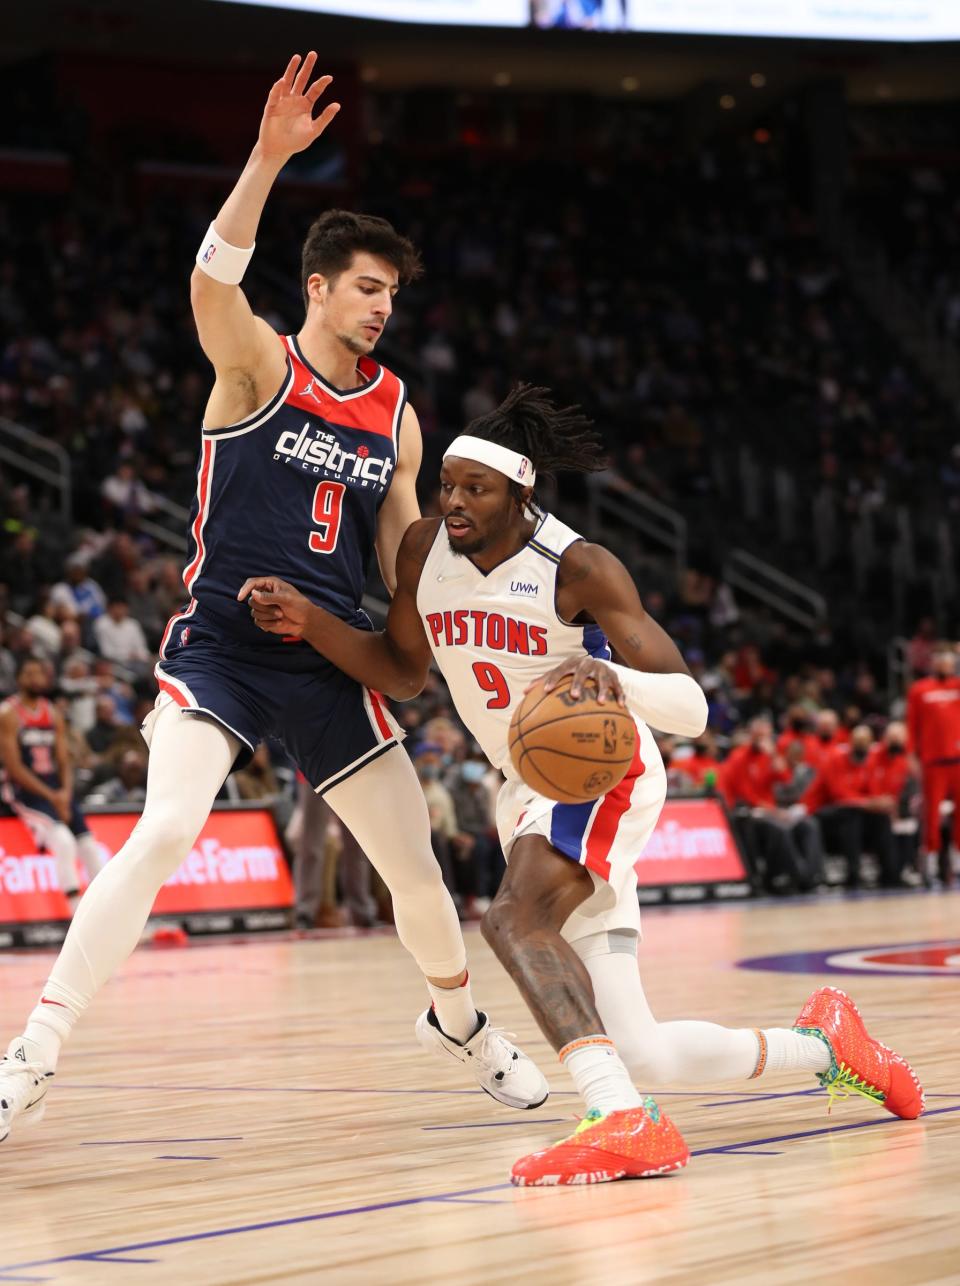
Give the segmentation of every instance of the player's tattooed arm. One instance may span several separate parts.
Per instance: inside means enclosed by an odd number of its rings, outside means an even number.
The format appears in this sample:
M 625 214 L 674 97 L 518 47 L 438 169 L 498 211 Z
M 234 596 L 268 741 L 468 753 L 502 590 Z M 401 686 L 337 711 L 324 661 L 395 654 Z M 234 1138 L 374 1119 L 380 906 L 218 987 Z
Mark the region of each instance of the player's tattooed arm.
M 437 530 L 439 519 L 426 519 L 413 524 L 402 541 L 397 558 L 398 587 L 390 606 L 385 630 L 377 632 L 355 628 L 314 603 L 294 587 L 276 577 L 249 577 L 238 594 L 239 601 L 249 601 L 252 616 L 259 629 L 291 639 L 303 639 L 351 678 L 399 700 L 409 699 L 421 692 L 430 664 L 430 651 L 416 603 L 416 592 L 422 567 Z
M 645 611 L 633 580 L 623 563 L 602 546 L 578 541 L 564 552 L 558 572 L 557 591 L 557 609 L 563 620 L 571 621 L 586 615 L 600 626 L 614 650 L 629 668 L 662 674 L 690 674 L 680 651 L 659 624 Z

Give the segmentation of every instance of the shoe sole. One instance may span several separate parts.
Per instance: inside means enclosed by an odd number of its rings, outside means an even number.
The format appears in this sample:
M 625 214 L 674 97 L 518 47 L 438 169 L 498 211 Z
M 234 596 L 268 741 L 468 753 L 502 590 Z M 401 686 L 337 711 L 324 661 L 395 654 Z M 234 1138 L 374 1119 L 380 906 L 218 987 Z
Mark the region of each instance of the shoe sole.
M 545 1175 L 535 1179 L 527 1179 L 521 1176 L 511 1176 L 511 1184 L 518 1187 L 555 1186 L 582 1186 L 628 1179 L 639 1179 L 650 1178 L 677 1171 L 686 1167 L 690 1159 L 689 1155 L 661 1166 L 636 1172 L 626 1170 L 610 1171 L 599 1170 L 567 1176 L 555 1175 Z
M 428 1024 L 424 1024 L 423 1031 L 418 1020 L 415 1030 L 415 1035 L 422 1049 L 429 1053 L 441 1052 L 451 1057 L 461 1066 L 468 1067 L 467 1061 L 458 1057 L 435 1033 Z M 540 1100 L 533 1102 L 523 1102 L 499 1096 L 478 1081 L 479 1088 L 496 1102 L 515 1110 L 534 1110 L 542 1106 L 549 1098 L 549 1088 Z
M 841 989 L 833 987 L 818 988 L 818 994 L 827 993 L 840 999 L 854 1014 L 868 1040 L 888 1054 L 891 1060 L 907 1072 L 919 1096 L 920 1102 L 920 1111 L 914 1116 L 903 1116 L 892 1108 L 886 1100 L 881 1104 L 885 1109 L 899 1119 L 917 1119 L 925 1111 L 925 1092 L 913 1068 L 904 1057 L 880 1041 L 870 1036 L 858 1007 L 853 999 Z
M 44 1096 L 25 1107 L 16 1119 L 26 1128 L 30 1128 L 39 1124 L 44 1117 L 46 1105 Z M 13 1122 L 0 1135 L 0 1144 L 6 1141 L 10 1134 Z
M 533 1110 L 543 1105 L 547 1100 L 549 1096 L 549 1090 L 539 1101 L 527 1103 L 500 1097 L 495 1094 L 485 1086 L 479 1084 L 479 1088 L 495 1101 L 501 1104 L 517 1110 Z

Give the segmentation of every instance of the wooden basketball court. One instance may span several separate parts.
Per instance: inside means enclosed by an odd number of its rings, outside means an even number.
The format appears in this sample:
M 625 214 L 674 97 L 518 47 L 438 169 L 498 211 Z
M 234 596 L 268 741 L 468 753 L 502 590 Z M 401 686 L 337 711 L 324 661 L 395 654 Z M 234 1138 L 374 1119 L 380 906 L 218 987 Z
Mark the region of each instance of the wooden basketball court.
M 498 1283 L 855 1283 L 900 1285 L 960 1282 L 959 896 L 916 895 L 646 911 L 642 964 L 647 991 L 660 1017 L 702 1017 L 739 1025 L 789 1025 L 807 994 L 824 980 L 851 991 L 875 1034 L 911 1058 L 927 1088 L 927 1115 L 902 1123 L 862 1100 L 847 1100 L 827 1115 L 827 1097 L 804 1076 L 657 1094 L 687 1136 L 695 1158 L 681 1175 L 590 1188 L 513 1190 L 505 1180 L 515 1157 L 565 1134 L 578 1100 L 478 933 L 467 936 L 476 996 L 547 1070 L 555 1093 L 538 1112 L 515 1114 L 465 1084 L 458 1069 L 419 1051 L 412 1025 L 425 1000 L 416 970 L 391 934 L 141 950 L 103 994 L 67 1049 L 41 1125 L 15 1133 L 0 1151 L 4 1181 L 0 1220 L 0 1282 L 43 1282 L 119 1286 L 279 1282 Z M 4 1040 L 18 1029 L 49 967 L 51 956 L 0 957 L 0 1019 Z M 735 961 L 795 953 L 745 969 Z

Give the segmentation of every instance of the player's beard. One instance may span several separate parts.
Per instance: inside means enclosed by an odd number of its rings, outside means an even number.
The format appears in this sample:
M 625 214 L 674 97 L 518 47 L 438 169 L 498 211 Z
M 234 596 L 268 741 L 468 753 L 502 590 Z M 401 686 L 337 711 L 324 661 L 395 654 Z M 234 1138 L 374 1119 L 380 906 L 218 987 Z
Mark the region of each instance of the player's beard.
M 472 540 L 462 541 L 456 546 L 448 534 L 448 542 L 450 550 L 455 557 L 472 556 L 482 552 L 487 546 L 489 542 L 485 536 L 475 536 Z
M 376 341 L 365 340 L 349 334 L 344 333 L 338 336 L 339 340 L 349 352 L 358 357 L 366 356 L 375 348 Z

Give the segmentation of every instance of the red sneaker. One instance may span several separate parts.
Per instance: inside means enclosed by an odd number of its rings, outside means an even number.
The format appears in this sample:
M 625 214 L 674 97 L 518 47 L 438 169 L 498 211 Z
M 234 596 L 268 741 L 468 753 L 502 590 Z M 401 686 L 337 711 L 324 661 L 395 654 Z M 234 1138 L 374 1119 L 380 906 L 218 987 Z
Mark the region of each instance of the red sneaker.
M 818 1078 L 829 1094 L 831 1107 L 834 1099 L 857 1093 L 883 1106 L 894 1115 L 906 1119 L 916 1119 L 924 1111 L 924 1093 L 918 1078 L 905 1059 L 868 1035 L 856 1005 L 842 990 L 826 986 L 814 992 L 804 1005 L 794 1025 L 795 1031 L 822 1039 L 831 1053 L 831 1068 L 825 1073 L 817 1073 Z
M 690 1159 L 689 1149 L 676 1127 L 650 1097 L 645 1099 L 642 1107 L 616 1111 L 606 1114 L 591 1110 L 569 1137 L 548 1148 L 521 1158 L 513 1167 L 510 1180 L 516 1186 L 544 1186 L 600 1183 L 619 1179 L 648 1177 L 683 1168 Z

